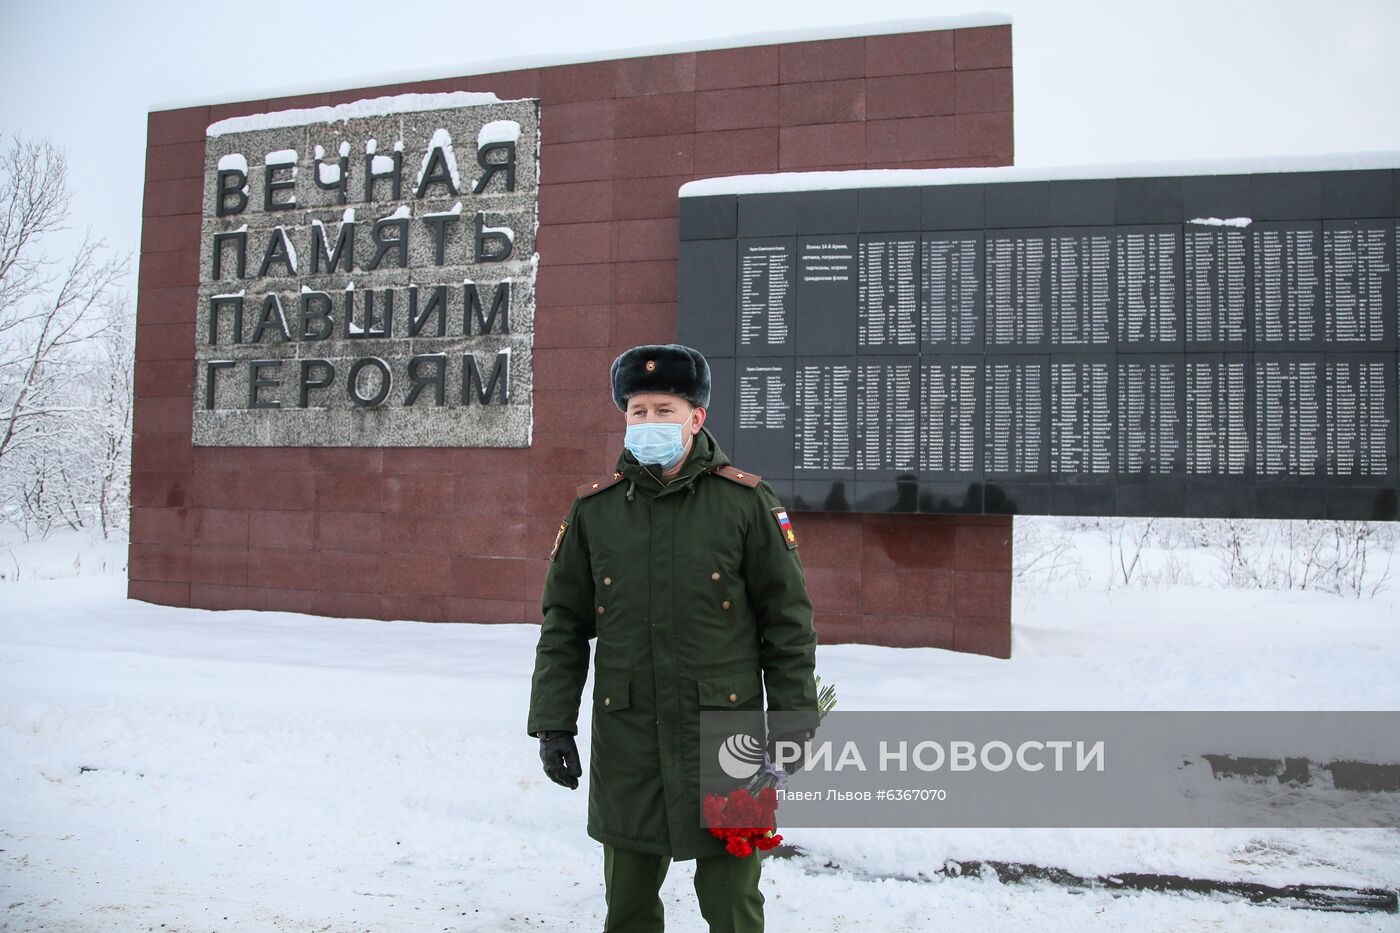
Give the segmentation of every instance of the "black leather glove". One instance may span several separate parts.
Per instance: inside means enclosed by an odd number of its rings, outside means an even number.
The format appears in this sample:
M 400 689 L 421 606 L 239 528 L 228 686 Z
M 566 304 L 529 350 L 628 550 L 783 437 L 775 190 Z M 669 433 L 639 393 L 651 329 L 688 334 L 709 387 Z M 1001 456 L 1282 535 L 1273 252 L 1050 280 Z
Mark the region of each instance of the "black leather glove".
M 577 788 L 582 771 L 574 735 L 567 732 L 551 730 L 545 730 L 538 733 L 540 740 L 540 755 L 546 775 L 556 783 L 571 789 Z
M 805 759 L 805 748 L 804 743 L 815 735 L 813 729 L 770 736 L 769 742 L 766 750 L 770 759 L 776 763 L 777 747 L 778 742 L 793 742 L 798 744 L 798 757 L 794 760 L 788 760 L 782 767 L 787 774 L 794 774 L 804 769 L 808 763 Z

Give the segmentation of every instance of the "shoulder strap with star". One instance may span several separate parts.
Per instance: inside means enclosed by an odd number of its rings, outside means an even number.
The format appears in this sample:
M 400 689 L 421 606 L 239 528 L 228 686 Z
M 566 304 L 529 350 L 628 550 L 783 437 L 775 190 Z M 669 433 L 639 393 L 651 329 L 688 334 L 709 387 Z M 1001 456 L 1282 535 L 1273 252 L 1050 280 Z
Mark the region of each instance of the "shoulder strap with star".
M 760 475 L 746 471 L 742 471 L 730 465 L 723 465 L 714 470 L 715 474 L 745 486 L 756 487 L 762 479 Z
M 577 497 L 582 498 L 592 495 L 617 483 L 624 477 L 623 473 L 616 471 L 598 480 L 576 486 Z

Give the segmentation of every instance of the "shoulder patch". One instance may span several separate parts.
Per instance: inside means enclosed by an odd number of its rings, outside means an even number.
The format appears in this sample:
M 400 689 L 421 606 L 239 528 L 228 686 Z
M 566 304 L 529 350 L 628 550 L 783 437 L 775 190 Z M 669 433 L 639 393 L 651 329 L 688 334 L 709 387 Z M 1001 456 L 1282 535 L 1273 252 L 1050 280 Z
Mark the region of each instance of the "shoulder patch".
M 563 520 L 561 523 L 557 532 L 549 557 L 551 561 L 555 560 L 561 543 L 569 526 L 568 520 Z
M 795 549 L 798 545 L 794 530 L 785 508 L 780 505 L 771 509 L 770 511 L 778 525 L 782 539 L 788 549 Z
M 739 470 L 731 465 L 724 465 L 714 470 L 715 474 L 721 476 L 745 486 L 754 487 L 763 479 L 759 474 Z
M 582 498 L 597 493 L 617 483 L 624 477 L 623 473 L 615 471 L 607 476 L 596 481 L 579 485 L 576 489 L 577 497 Z

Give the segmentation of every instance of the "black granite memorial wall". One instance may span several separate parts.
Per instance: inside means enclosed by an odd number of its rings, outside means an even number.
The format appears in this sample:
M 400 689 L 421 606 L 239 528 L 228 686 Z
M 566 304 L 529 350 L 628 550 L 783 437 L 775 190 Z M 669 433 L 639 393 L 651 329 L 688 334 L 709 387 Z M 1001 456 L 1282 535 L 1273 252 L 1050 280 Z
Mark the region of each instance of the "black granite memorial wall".
M 1397 519 L 1398 468 L 1397 243 L 1400 232 L 1400 171 L 1384 169 L 989 183 L 686 197 L 681 202 L 678 340 L 704 351 L 715 367 L 713 430 L 736 461 L 764 476 L 793 508 L 826 511 Z

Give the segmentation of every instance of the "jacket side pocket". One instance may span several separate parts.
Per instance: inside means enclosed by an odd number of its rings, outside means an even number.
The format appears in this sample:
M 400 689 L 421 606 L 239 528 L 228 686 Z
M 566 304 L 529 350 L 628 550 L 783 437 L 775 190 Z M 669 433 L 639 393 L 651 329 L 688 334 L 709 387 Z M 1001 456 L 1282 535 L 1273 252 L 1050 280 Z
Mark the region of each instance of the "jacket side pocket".
M 628 708 L 630 704 L 630 678 L 628 674 L 617 672 L 595 671 L 594 698 L 595 708 L 604 712 L 611 712 Z

